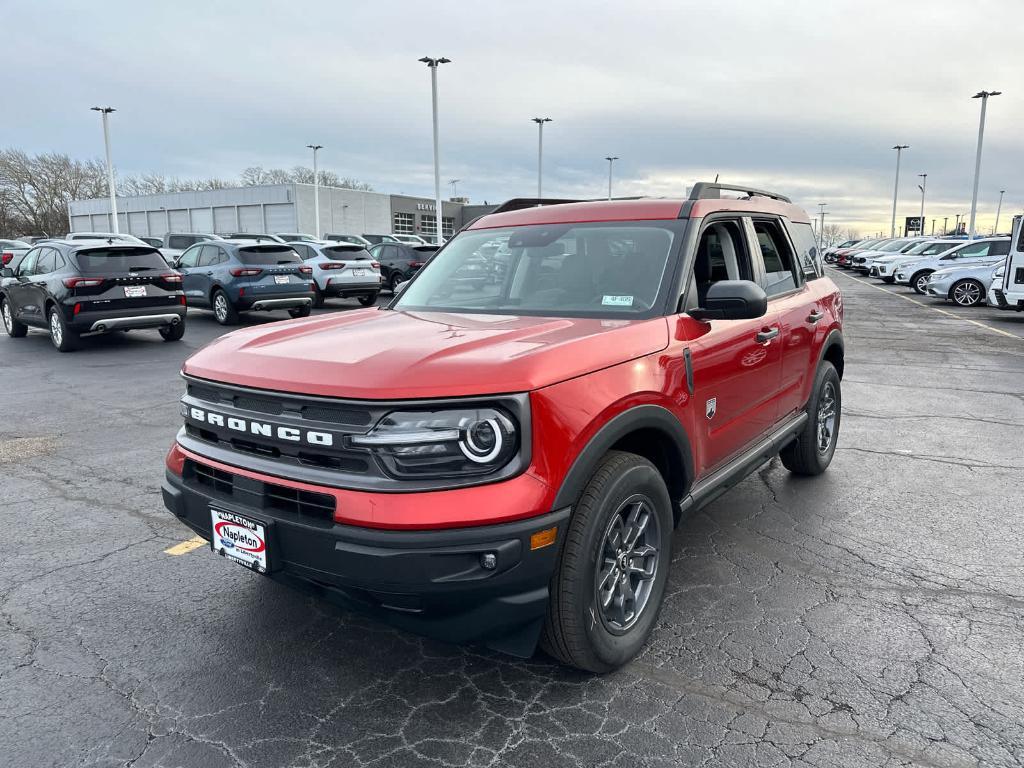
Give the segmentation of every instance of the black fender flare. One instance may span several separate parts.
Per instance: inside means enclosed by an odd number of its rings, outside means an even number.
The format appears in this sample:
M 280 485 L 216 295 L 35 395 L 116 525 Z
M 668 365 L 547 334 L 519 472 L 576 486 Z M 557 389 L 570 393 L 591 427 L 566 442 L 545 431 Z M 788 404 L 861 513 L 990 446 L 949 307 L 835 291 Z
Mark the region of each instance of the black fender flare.
M 833 328 L 826 336 L 819 353 L 816 369 L 824 359 L 829 350 L 834 347 L 838 347 L 841 354 L 845 360 L 845 343 L 842 331 L 838 328 Z M 840 379 L 843 375 L 840 371 Z
M 602 426 L 578 454 L 561 484 L 552 509 L 558 509 L 575 504 L 603 457 L 617 442 L 630 433 L 640 429 L 655 429 L 665 434 L 674 444 L 682 458 L 683 466 L 679 469 L 685 473 L 684 486 L 688 488 L 694 477 L 693 455 L 690 441 L 680 421 L 666 407 L 650 404 L 633 407 L 617 415 Z

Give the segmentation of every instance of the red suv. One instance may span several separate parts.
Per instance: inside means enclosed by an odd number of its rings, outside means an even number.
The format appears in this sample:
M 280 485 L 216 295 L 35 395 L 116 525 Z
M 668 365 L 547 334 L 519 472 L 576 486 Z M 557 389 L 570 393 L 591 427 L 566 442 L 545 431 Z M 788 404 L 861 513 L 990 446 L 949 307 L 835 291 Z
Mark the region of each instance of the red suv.
M 217 552 L 250 568 L 431 636 L 530 656 L 537 644 L 568 665 L 600 673 L 622 665 L 639 652 L 659 615 L 669 568 L 672 530 L 688 513 L 717 497 L 776 454 L 796 474 L 817 475 L 831 463 L 840 423 L 843 354 L 841 294 L 821 270 L 808 216 L 784 196 L 699 183 L 687 200 L 654 199 L 519 206 L 479 218 L 438 251 L 388 306 L 240 330 L 218 339 L 184 363 L 183 427 L 168 455 L 163 495 L 167 507 Z

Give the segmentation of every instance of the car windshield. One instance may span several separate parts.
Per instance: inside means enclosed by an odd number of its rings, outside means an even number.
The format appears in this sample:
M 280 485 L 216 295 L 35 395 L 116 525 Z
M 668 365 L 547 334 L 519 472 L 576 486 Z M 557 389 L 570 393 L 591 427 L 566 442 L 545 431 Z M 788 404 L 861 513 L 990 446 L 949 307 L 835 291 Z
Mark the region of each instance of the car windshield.
M 855 245 L 854 248 L 860 250 L 868 250 L 877 243 L 882 242 L 877 240 L 866 240 L 868 241 L 863 241 Z
M 457 236 L 422 270 L 392 306 L 401 310 L 428 310 L 515 315 L 621 318 L 650 316 L 656 306 L 678 230 L 676 223 L 585 223 L 525 226 L 498 230 L 465 231 Z
M 248 265 L 270 265 L 286 263 L 301 262 L 301 257 L 292 249 L 285 245 L 264 245 L 260 246 L 246 246 L 238 249 L 238 260 Z
M 78 251 L 74 254 L 80 270 L 84 274 L 99 274 L 111 272 L 120 272 L 165 270 L 169 267 L 158 250 L 150 248 L 93 248 Z
M 897 251 L 909 244 L 910 241 L 903 239 L 898 239 L 889 242 L 884 245 L 880 246 L 875 250 L 882 252 L 892 252 Z

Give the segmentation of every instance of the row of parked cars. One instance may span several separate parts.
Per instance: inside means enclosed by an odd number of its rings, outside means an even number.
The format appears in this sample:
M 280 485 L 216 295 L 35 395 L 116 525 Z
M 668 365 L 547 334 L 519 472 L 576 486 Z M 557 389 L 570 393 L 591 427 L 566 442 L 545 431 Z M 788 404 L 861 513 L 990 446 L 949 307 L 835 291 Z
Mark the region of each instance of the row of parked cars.
M 891 284 L 906 285 L 919 294 L 949 301 L 969 307 L 986 303 L 1001 308 L 1024 309 L 1024 293 L 1017 302 L 1016 293 L 1024 292 L 1024 263 L 1019 274 L 1011 268 L 1011 264 L 1024 248 L 1021 238 L 1021 219 L 1016 217 L 1012 234 L 978 238 L 970 240 L 959 237 L 921 237 L 857 240 L 845 242 L 825 252 L 824 259 L 840 268 L 855 271 Z
M 438 248 L 422 242 L 401 242 L 397 236 L 380 235 L 377 244 L 345 234 L 322 240 L 299 233 L 269 235 L 245 233 L 228 236 L 205 233 L 168 233 L 158 246 L 130 235 L 110 233 L 73 233 L 61 239 L 39 239 L 34 244 L 0 239 L 0 317 L 9 336 L 23 338 L 31 326 L 48 330 L 55 347 L 63 352 L 76 349 L 82 336 L 140 329 L 157 329 L 165 340 L 176 341 L 184 337 L 187 307 L 210 310 L 221 325 L 239 323 L 241 312 L 284 311 L 294 318 L 309 316 L 313 307 L 323 307 L 327 298 L 355 298 L 363 306 L 373 306 L 382 290 L 396 292 Z

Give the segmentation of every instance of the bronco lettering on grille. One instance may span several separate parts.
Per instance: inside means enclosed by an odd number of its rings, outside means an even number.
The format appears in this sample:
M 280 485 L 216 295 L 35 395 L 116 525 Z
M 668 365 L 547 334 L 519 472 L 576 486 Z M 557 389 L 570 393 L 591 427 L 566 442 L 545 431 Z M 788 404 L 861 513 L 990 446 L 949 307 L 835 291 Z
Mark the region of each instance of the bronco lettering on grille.
M 182 415 L 196 421 L 242 433 L 317 446 L 330 447 L 334 445 L 334 433 L 308 430 L 265 422 L 227 416 L 193 406 L 189 406 L 182 403 Z

